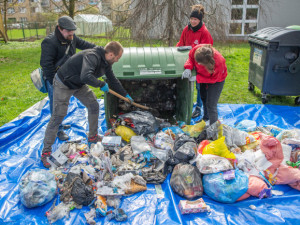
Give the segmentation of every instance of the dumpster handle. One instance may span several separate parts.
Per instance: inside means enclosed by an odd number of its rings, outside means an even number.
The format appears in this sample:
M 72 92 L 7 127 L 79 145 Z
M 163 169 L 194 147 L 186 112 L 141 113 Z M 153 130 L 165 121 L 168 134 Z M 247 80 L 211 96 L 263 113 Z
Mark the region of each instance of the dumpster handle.
M 300 55 L 289 67 L 289 69 L 288 67 L 290 73 L 297 73 L 300 69 Z

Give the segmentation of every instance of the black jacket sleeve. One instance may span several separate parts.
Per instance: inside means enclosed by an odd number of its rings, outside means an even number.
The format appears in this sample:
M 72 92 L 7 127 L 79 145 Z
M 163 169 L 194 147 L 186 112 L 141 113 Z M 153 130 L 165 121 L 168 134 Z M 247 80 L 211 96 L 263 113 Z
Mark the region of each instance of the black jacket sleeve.
M 94 87 L 103 87 L 105 84 L 105 82 L 98 80 L 95 75 L 97 67 L 97 64 L 100 60 L 97 56 L 96 54 L 88 54 L 83 57 L 82 67 L 80 77 L 81 81 L 84 83 Z
M 80 49 L 81 50 L 89 49 L 92 48 L 96 47 L 96 45 L 86 41 L 80 38 L 75 35 L 74 36 L 75 40 L 76 38 L 76 48 Z
M 105 74 L 110 88 L 120 94 L 125 97 L 127 94 L 127 93 L 120 82 L 115 76 L 112 70 L 112 66 L 111 65 L 107 65 Z
M 56 53 L 57 50 L 55 46 L 52 43 L 50 39 L 47 38 L 43 40 L 43 41 L 41 44 L 41 57 L 40 64 L 43 70 L 43 75 L 51 84 L 53 83 L 53 79 L 56 72 L 55 67 L 55 63 L 57 52 Z

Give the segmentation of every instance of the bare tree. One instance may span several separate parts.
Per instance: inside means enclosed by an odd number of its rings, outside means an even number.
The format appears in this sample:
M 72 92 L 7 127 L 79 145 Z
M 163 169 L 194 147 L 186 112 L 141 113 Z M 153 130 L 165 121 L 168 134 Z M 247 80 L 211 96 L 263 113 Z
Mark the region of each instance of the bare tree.
M 51 4 L 55 6 L 58 9 L 60 9 L 60 14 L 63 14 L 68 15 L 72 18 L 74 18 L 75 15 L 79 13 L 88 12 L 92 12 L 95 7 L 95 5 L 91 5 L 87 3 L 89 2 L 84 2 L 80 0 L 62 0 L 62 2 L 55 2 L 54 0 L 50 0 Z M 83 5 L 84 7 L 84 9 L 78 9 L 74 6 Z M 95 10 L 94 12 L 99 12 L 99 10 Z M 49 10 L 50 13 L 53 10 Z

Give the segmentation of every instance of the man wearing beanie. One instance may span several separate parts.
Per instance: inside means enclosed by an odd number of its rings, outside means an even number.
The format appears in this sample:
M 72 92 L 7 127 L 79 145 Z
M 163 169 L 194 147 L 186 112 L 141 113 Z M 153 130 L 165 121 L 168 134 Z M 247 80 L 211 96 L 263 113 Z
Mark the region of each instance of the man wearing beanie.
M 42 41 L 41 46 L 41 57 L 40 64 L 42 68 L 48 93 L 50 104 L 50 110 L 51 116 L 53 111 L 53 82 L 54 76 L 59 67 L 63 65 L 66 60 L 76 53 L 76 48 L 83 50 L 95 47 L 96 45 L 85 41 L 81 39 L 75 35 L 76 25 L 74 21 L 71 17 L 67 16 L 63 16 L 58 19 L 58 23 L 56 27 L 54 32 L 49 35 Z M 60 140 L 67 140 L 69 139 L 68 135 L 63 130 L 71 127 L 68 125 L 60 125 L 57 135 Z
M 192 7 L 192 11 L 190 15 L 190 23 L 184 28 L 179 41 L 176 46 L 178 47 L 181 46 L 189 46 L 193 47 L 199 44 L 209 44 L 213 45 L 213 41 L 212 37 L 210 33 L 206 27 L 203 21 L 202 22 L 204 15 L 204 7 L 200 4 L 198 5 L 193 5 Z M 200 116 L 201 116 L 201 112 L 202 102 L 200 95 L 200 84 L 196 82 L 197 96 L 197 104 L 195 109 L 192 115 L 192 118 L 196 118 Z M 185 70 L 182 76 L 182 78 L 187 78 L 191 81 L 195 81 L 196 77 L 197 76 L 192 77 L 191 72 L 190 70 Z

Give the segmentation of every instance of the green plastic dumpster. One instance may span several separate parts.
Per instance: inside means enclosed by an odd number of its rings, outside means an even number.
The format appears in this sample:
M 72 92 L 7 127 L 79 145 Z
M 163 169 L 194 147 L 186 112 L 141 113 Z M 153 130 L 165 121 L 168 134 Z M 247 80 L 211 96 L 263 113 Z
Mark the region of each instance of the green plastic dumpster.
M 159 112 L 159 117 L 167 120 L 170 122 L 178 121 L 183 121 L 187 124 L 190 124 L 193 105 L 194 82 L 191 82 L 187 79 L 181 79 L 182 72 L 184 71 L 184 64 L 188 57 L 189 51 L 178 51 L 176 47 L 132 47 L 124 49 L 123 55 L 119 61 L 113 65 L 113 72 L 120 81 L 125 89 L 134 100 L 137 103 L 153 108 Z M 110 127 L 109 120 L 112 116 L 132 111 L 138 109 L 110 94 L 104 94 L 105 108 L 105 113 L 107 126 Z
M 251 49 L 249 66 L 248 89 L 253 92 L 255 86 L 261 90 L 262 94 L 262 103 L 264 104 L 268 102 L 267 95 L 272 95 L 295 96 L 300 95 L 300 30 L 294 26 L 290 28 L 270 27 L 262 29 L 250 35 L 248 39 Z M 300 105 L 299 97 L 296 97 L 295 104 Z

